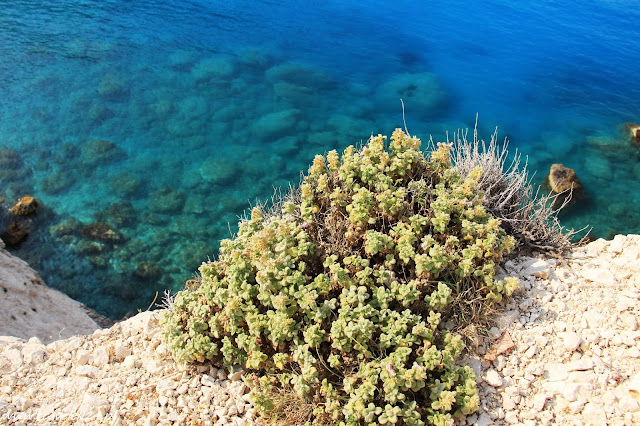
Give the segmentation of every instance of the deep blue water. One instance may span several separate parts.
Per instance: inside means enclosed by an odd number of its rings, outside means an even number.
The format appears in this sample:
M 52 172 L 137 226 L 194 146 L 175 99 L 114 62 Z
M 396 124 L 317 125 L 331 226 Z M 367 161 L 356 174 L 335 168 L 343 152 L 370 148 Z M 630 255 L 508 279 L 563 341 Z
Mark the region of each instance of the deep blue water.
M 535 5 L 503 0 L 479 2 L 397 0 L 300 2 L 292 1 L 42 1 L 0 1 L 0 195 L 8 205 L 24 194 L 35 195 L 45 207 L 34 222 L 30 239 L 14 252 L 28 260 L 48 283 L 113 319 L 150 305 L 156 291 L 178 290 L 204 260 L 215 255 L 220 239 L 227 237 L 245 208 L 271 196 L 276 188 L 296 184 L 315 154 L 359 143 L 373 133 L 389 134 L 403 122 L 399 96 L 404 99 L 408 130 L 426 139 L 444 140 L 447 131 L 472 127 L 479 113 L 479 135 L 488 140 L 496 127 L 511 147 L 526 155 L 539 184 L 552 163 L 559 162 L 575 169 L 590 197 L 561 217 L 567 227 L 593 226 L 593 236 L 609 238 L 616 233 L 640 233 L 640 152 L 619 129 L 624 122 L 640 121 L 640 8 L 632 1 L 538 1 Z M 97 244 L 58 224 L 74 216 L 82 225 L 105 221 L 124 235 L 125 243 Z M 141 266 L 147 266 L 147 278 L 133 274 Z

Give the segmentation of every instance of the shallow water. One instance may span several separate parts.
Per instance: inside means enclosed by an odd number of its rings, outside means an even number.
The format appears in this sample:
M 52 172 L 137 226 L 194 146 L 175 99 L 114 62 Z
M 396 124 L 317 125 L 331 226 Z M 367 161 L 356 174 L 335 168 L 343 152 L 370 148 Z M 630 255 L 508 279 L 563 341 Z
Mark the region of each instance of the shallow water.
M 410 132 L 443 141 L 447 132 L 473 126 L 478 112 L 479 134 L 487 140 L 495 129 L 527 158 L 539 184 L 553 162 L 576 169 L 589 197 L 562 216 L 563 225 L 577 228 L 592 225 L 594 236 L 610 237 L 616 233 L 640 233 L 640 152 L 619 129 L 623 122 L 640 120 L 639 10 L 629 1 L 597 1 L 586 4 L 564 1 L 537 2 L 536 6 L 498 0 L 473 4 L 452 1 L 341 2 L 246 1 L 224 2 L 188 1 L 129 2 L 125 1 L 5 1 L 0 8 L 0 130 L 0 150 L 0 191 L 7 205 L 24 194 L 34 194 L 43 204 L 30 239 L 15 252 L 29 261 L 50 284 L 113 319 L 151 304 L 157 291 L 180 289 L 202 261 L 216 254 L 219 239 L 227 237 L 245 208 L 271 196 L 275 188 L 296 184 L 315 154 L 362 142 L 372 133 L 388 134 L 402 124 L 402 96 Z M 95 243 L 59 223 L 73 216 L 83 225 L 104 221 L 123 234 L 123 243 Z

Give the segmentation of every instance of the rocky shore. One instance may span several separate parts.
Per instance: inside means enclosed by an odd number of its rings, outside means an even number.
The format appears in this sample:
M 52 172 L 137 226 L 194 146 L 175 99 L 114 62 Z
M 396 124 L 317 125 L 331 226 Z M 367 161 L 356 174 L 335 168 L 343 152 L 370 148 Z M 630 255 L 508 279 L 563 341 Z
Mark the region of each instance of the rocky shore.
M 640 235 L 618 236 L 612 241 L 599 240 L 573 250 L 561 259 L 522 257 L 506 262 L 504 274 L 520 276 L 521 287 L 506 304 L 488 338 L 477 338 L 465 360 L 476 371 L 481 399 L 480 411 L 459 423 L 485 425 L 496 424 L 621 425 L 640 424 Z M 141 313 L 110 328 L 45 344 L 41 338 L 0 337 L 0 421 L 9 424 L 138 424 L 145 425 L 168 424 L 256 424 L 255 412 L 248 400 L 248 389 L 241 380 L 242 371 L 228 371 L 211 366 L 186 366 L 175 363 L 160 338 L 159 320 L 162 311 Z

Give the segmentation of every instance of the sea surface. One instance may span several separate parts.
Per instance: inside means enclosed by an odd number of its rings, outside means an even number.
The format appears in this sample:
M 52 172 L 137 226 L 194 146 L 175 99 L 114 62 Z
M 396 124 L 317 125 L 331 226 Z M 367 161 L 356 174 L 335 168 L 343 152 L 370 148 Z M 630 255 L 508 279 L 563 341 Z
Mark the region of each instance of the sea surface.
M 640 122 L 640 9 L 636 1 L 554 1 L 522 2 L 499 0 L 477 2 L 442 0 L 351 1 L 235 0 L 231 1 L 1 0 L 0 5 L 0 195 L 6 208 L 23 195 L 34 195 L 41 203 L 28 240 L 13 252 L 27 260 L 49 284 L 112 319 L 150 307 L 166 290 L 177 291 L 193 276 L 201 262 L 216 256 L 219 240 L 230 236 L 244 210 L 297 183 L 315 154 L 364 142 L 372 134 L 388 134 L 403 125 L 402 97 L 407 129 L 425 140 L 443 141 L 459 129 L 472 131 L 478 115 L 478 135 L 487 141 L 497 128 L 498 140 L 509 139 L 509 150 L 525 156 L 535 184 L 540 184 L 554 162 L 574 169 L 585 187 L 587 198 L 561 214 L 562 223 L 571 228 L 592 227 L 592 236 L 609 238 L 618 233 L 640 233 L 640 150 L 622 129 L 625 122 Z M 106 222 L 115 233 L 111 240 L 97 242 L 86 225 Z M 0 222 L 5 227 L 10 219 L 5 214 Z

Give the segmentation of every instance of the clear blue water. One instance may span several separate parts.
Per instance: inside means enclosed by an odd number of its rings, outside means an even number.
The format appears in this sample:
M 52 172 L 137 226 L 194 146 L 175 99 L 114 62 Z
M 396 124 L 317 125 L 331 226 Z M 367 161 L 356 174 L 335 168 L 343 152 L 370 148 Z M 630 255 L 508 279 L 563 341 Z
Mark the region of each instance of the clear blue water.
M 479 134 L 487 140 L 495 129 L 527 158 L 539 184 L 552 163 L 559 162 L 576 170 L 590 198 L 561 217 L 567 227 L 593 226 L 594 237 L 640 232 L 640 152 L 619 129 L 623 122 L 640 120 L 640 8 L 632 1 L 542 1 L 531 4 L 502 0 L 480 2 L 436 1 L 226 1 L 0 1 L 0 146 L 14 151 L 1 151 L 0 195 L 7 205 L 28 192 L 44 203 L 29 240 L 14 252 L 28 260 L 48 283 L 113 319 L 150 305 L 156 292 L 180 289 L 202 261 L 216 254 L 219 239 L 227 237 L 245 208 L 272 195 L 275 188 L 295 184 L 315 154 L 365 140 L 372 133 L 389 133 L 402 124 L 401 95 L 410 132 L 442 141 L 447 131 L 472 127 L 479 113 Z M 94 245 L 77 233 L 66 234 L 58 225 L 72 216 L 83 224 L 105 221 L 125 235 L 125 243 Z M 139 266 L 152 264 L 163 268 L 144 279 L 133 274 Z

